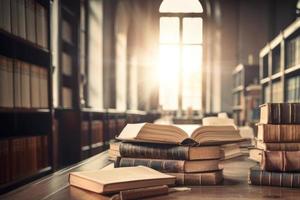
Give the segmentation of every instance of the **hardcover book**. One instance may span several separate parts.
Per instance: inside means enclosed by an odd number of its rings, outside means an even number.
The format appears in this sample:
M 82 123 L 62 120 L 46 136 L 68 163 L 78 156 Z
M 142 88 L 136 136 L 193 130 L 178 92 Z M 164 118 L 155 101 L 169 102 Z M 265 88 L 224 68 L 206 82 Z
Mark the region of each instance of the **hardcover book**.
M 287 142 L 285 143 L 292 142 L 300 142 L 300 124 L 259 124 L 258 127 L 258 140 L 268 143 Z
M 175 177 L 165 174 L 143 166 L 138 166 L 136 167 L 132 167 L 120 168 L 108 170 L 89 171 L 75 172 L 71 172 L 69 178 L 69 183 L 74 186 L 91 191 L 98 193 L 109 193 L 118 192 L 124 190 L 155 186 L 166 185 L 175 185 Z
M 267 171 L 282 172 L 300 172 L 300 151 L 264 151 L 263 156 L 261 167 L 262 169 Z
M 300 143 L 291 142 L 287 143 L 265 143 L 260 140 L 258 140 L 257 143 L 257 148 L 264 150 L 273 151 L 300 151 Z
M 125 167 L 140 166 L 138 165 L 149 167 L 156 170 L 163 172 L 168 172 L 181 173 L 188 172 L 186 173 L 195 172 L 205 172 L 210 171 L 219 170 L 219 160 L 200 160 L 195 161 L 177 160 L 152 159 L 140 158 L 129 158 L 121 157 L 117 159 L 115 163 L 115 167 Z
M 260 106 L 260 123 L 267 124 L 300 124 L 300 103 L 268 103 Z
M 220 146 L 210 146 L 198 147 L 182 146 L 165 144 L 143 143 L 119 143 L 119 150 L 121 157 L 142 158 L 164 159 L 173 160 L 196 160 L 217 159 L 221 158 Z
M 275 186 L 284 187 L 299 188 L 300 186 L 300 173 L 296 173 L 278 172 L 270 172 L 261 170 L 258 166 L 257 166 L 250 168 L 249 179 L 249 183 L 253 185 Z
M 239 131 L 233 126 L 210 126 L 188 125 L 169 125 L 146 123 L 138 123 L 136 124 L 127 124 L 120 134 L 117 139 L 125 141 L 139 142 L 160 143 L 178 144 L 197 145 L 201 145 L 201 146 L 222 144 L 231 143 L 245 140 L 239 135 Z
M 189 185 L 193 186 L 200 185 L 216 185 L 220 184 L 223 180 L 223 170 L 218 170 L 216 171 L 200 173 L 166 173 L 168 174 L 176 177 L 176 185 Z

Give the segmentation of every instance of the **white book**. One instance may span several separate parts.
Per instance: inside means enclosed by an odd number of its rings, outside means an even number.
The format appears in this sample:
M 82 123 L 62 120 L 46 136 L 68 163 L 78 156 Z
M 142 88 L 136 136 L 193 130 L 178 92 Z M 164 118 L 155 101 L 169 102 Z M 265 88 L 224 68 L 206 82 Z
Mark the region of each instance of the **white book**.
M 26 27 L 26 33 L 27 39 L 33 43 L 36 43 L 36 37 L 35 14 L 35 0 L 26 0 Z
M 31 72 L 30 77 L 31 75 L 30 83 L 31 81 L 30 85 L 31 103 L 31 107 L 36 108 L 40 108 L 40 82 L 39 67 L 32 65 L 31 68 Z
M 18 36 L 20 36 L 22 38 L 26 39 L 26 22 L 25 5 L 25 0 L 17 0 L 17 4 L 18 18 Z
M 48 81 L 47 74 L 48 76 L 47 70 L 46 68 L 42 68 L 41 66 L 40 71 L 40 107 L 42 108 L 46 108 L 50 107 L 48 105 L 48 83 L 47 79 Z
M 16 60 L 14 62 L 14 107 L 22 107 L 21 100 L 21 62 L 22 61 Z
M 22 62 L 21 63 L 21 103 L 22 107 L 26 108 L 30 108 L 31 107 L 30 102 L 30 65 L 28 63 Z

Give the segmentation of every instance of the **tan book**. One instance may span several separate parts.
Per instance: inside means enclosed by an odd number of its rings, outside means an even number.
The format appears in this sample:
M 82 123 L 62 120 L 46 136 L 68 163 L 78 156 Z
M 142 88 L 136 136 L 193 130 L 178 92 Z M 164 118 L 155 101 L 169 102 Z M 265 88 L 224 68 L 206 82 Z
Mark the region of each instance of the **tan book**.
M 250 159 L 256 162 L 260 163 L 262 160 L 263 150 L 255 148 L 253 148 L 249 150 L 249 159 Z
M 110 193 L 117 192 L 125 190 L 132 189 L 147 187 L 165 185 L 171 185 L 175 184 L 175 177 L 161 173 L 155 170 L 146 167 L 140 166 L 135 167 L 130 167 L 120 168 L 108 170 L 88 171 L 78 172 L 71 172 L 69 178 L 70 185 L 98 193 Z
M 158 143 L 181 144 L 208 145 L 224 144 L 245 140 L 239 135 L 239 131 L 233 126 L 210 126 L 188 125 L 169 125 L 146 123 L 139 123 L 135 124 L 127 124 L 120 134 L 117 138 L 124 141 L 143 142 Z
M 149 167 L 162 172 L 176 173 L 180 173 L 203 172 L 219 170 L 219 160 L 198 160 L 194 161 L 178 160 L 155 159 L 139 158 L 130 158 L 122 157 L 117 159 L 115 163 L 115 167 L 125 167 L 140 166 L 138 165 Z
M 227 145 L 222 145 L 221 148 L 221 153 L 223 156 L 223 158 L 224 160 L 233 158 L 243 155 L 239 146 L 239 144 L 225 144 Z

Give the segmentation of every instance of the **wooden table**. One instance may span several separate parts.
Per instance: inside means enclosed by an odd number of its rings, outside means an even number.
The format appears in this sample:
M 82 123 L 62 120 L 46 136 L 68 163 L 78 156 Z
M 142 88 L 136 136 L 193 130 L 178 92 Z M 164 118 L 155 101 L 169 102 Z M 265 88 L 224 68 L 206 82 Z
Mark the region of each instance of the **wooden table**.
M 245 157 L 240 157 L 238 158 L 229 160 L 224 162 L 224 172 L 225 180 L 223 185 L 217 186 L 206 186 L 192 187 L 191 191 L 171 193 L 168 195 L 160 196 L 150 199 L 157 200 L 165 199 L 186 200 L 194 200 L 199 199 L 203 200 L 210 199 L 208 200 L 225 199 L 231 200 L 238 199 L 248 200 L 257 199 L 300 199 L 300 189 L 295 189 L 275 187 L 264 187 L 248 185 L 247 180 L 249 166 L 250 167 L 256 164 Z M 0 199 L 28 200 L 43 199 L 62 199 L 66 200 L 70 199 L 75 200 L 105 200 L 110 198 L 105 196 L 104 196 L 73 187 L 68 186 L 68 173 L 72 171 L 76 171 L 96 169 L 102 168 L 110 164 L 107 152 L 104 152 L 78 164 L 65 169 L 31 183 L 1 196 Z

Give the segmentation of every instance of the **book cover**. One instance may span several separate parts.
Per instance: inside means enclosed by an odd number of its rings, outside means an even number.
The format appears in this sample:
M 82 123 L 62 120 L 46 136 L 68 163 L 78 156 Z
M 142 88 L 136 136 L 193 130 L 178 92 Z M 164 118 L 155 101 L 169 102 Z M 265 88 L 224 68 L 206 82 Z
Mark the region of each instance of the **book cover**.
M 177 160 L 154 159 L 140 158 L 134 158 L 118 157 L 115 163 L 115 167 L 125 167 L 140 166 L 138 165 L 149 167 L 156 170 L 163 172 L 168 172 L 181 173 L 188 172 L 186 173 L 195 172 L 205 172 L 210 171 L 219 170 L 219 160 L 199 160 L 195 161 Z
M 258 166 L 257 166 L 250 168 L 249 175 L 249 183 L 253 185 L 273 186 L 283 187 L 298 188 L 300 187 L 300 173 L 296 173 L 278 172 L 270 172 L 261 170 Z
M 300 172 L 300 151 L 264 151 L 263 153 L 263 157 L 261 165 L 261 169 L 263 170 L 275 172 Z
M 195 160 L 216 159 L 220 159 L 221 157 L 220 147 L 218 146 L 195 147 L 164 144 L 146 143 L 120 143 L 119 148 L 120 155 L 123 157 L 140 158 L 166 159 L 173 160 Z
M 300 124 L 259 124 L 258 127 L 258 134 L 257 138 L 262 141 L 266 143 L 273 143 L 282 142 L 286 143 L 291 142 L 295 143 L 296 142 L 300 142 Z

